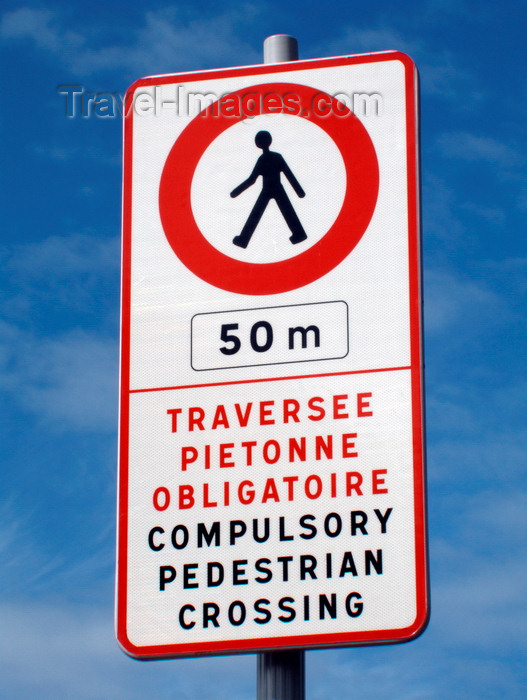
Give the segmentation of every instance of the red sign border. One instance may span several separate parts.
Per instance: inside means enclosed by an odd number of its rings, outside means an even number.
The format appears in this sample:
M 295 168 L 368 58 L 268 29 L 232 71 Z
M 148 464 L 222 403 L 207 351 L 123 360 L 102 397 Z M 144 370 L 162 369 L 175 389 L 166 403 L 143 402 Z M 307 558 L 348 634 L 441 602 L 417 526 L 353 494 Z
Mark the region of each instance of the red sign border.
M 391 52 L 327 58 L 270 65 L 259 65 L 146 78 L 136 81 L 127 92 L 125 101 L 122 241 L 120 411 L 117 539 L 116 626 L 117 640 L 124 652 L 137 659 L 179 658 L 285 649 L 313 649 L 395 643 L 411 641 L 424 632 L 429 618 L 428 554 L 427 549 L 424 439 L 424 406 L 422 360 L 422 329 L 420 233 L 420 208 L 418 142 L 418 75 L 414 62 L 402 52 Z M 133 111 L 131 107 L 135 91 L 141 87 L 149 87 L 177 82 L 208 80 L 218 78 L 259 75 L 268 76 L 280 72 L 383 62 L 397 60 L 404 66 L 406 110 L 409 271 L 411 378 L 413 433 L 416 588 L 416 619 L 408 628 L 357 632 L 275 637 L 262 640 L 254 639 L 230 640 L 203 643 L 136 646 L 129 639 L 127 633 L 127 576 L 129 417 L 130 393 L 131 255 L 132 161 Z

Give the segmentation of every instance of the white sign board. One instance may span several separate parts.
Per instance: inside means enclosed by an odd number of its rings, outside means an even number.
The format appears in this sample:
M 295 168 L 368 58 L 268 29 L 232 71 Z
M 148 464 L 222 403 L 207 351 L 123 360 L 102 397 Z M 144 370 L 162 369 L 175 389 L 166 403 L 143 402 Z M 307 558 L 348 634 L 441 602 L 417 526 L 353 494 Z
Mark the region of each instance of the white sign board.
M 406 55 L 391 52 L 143 78 L 127 92 L 125 128 L 121 391 L 117 609 L 117 638 L 127 654 L 147 658 L 242 652 L 290 647 L 305 648 L 401 641 L 415 638 L 425 627 L 428 613 L 424 488 L 416 70 Z

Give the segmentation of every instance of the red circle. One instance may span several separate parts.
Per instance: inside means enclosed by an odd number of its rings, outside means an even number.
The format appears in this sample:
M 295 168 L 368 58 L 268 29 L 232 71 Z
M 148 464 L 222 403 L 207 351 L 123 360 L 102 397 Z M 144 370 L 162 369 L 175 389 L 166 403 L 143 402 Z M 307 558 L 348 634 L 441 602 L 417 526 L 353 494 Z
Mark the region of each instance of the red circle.
M 377 198 L 379 182 L 378 162 L 373 144 L 366 130 L 360 121 L 350 110 L 337 100 L 309 86 L 285 83 L 269 83 L 250 87 L 231 93 L 204 110 L 190 122 L 177 139 L 167 158 L 160 181 L 159 198 L 160 215 L 165 234 L 174 252 L 186 267 L 203 280 L 219 288 L 240 294 L 259 295 L 282 293 L 307 285 L 331 271 L 352 251 L 364 233 L 372 217 Z M 259 93 L 262 98 L 255 107 L 254 114 L 264 113 L 265 97 L 271 93 L 283 96 L 284 102 L 292 95 L 300 100 L 300 108 L 294 115 L 307 119 L 326 131 L 339 148 L 344 161 L 347 181 L 344 201 L 336 220 L 326 234 L 308 250 L 286 260 L 269 263 L 248 263 L 229 257 L 210 244 L 197 225 L 192 212 L 191 199 L 191 186 L 194 173 L 199 161 L 209 144 L 228 128 L 245 119 L 243 114 L 222 113 L 221 104 L 228 99 L 240 103 L 249 94 Z M 332 109 L 323 116 L 314 115 L 312 105 L 321 97 L 328 99 Z M 284 107 L 283 113 L 294 113 Z

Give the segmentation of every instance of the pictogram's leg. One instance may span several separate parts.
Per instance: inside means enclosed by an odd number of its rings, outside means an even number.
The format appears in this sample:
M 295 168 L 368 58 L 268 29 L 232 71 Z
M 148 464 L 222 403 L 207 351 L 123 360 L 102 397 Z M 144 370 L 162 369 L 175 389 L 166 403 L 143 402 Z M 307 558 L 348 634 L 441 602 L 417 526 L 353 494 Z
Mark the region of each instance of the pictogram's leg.
M 253 208 L 240 234 L 233 239 L 233 243 L 239 247 L 246 248 L 269 202 L 270 198 L 266 192 L 262 191 L 257 199 Z
M 293 244 L 299 243 L 307 239 L 307 235 L 287 195 L 284 191 L 283 193 L 276 197 L 277 204 L 286 222 L 292 233 L 290 240 Z

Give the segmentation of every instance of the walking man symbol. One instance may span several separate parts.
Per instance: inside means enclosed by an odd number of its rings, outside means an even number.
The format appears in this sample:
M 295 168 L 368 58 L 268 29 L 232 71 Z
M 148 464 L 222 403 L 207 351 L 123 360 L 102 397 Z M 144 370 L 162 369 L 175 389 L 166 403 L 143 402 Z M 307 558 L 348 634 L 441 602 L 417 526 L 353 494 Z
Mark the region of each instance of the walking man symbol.
M 289 239 L 293 244 L 300 243 L 308 238 L 280 180 L 280 173 L 284 173 L 297 195 L 303 199 L 305 193 L 295 177 L 281 154 L 269 150 L 272 140 L 271 134 L 267 131 L 259 131 L 255 137 L 255 143 L 257 147 L 263 150 L 250 176 L 230 193 L 232 198 L 236 197 L 255 183 L 258 177 L 262 175 L 262 190 L 240 234 L 233 239 L 233 243 L 242 248 L 246 248 L 270 200 L 274 199 L 292 234 Z

